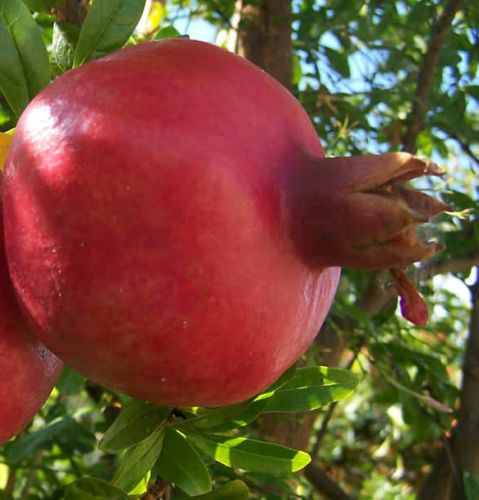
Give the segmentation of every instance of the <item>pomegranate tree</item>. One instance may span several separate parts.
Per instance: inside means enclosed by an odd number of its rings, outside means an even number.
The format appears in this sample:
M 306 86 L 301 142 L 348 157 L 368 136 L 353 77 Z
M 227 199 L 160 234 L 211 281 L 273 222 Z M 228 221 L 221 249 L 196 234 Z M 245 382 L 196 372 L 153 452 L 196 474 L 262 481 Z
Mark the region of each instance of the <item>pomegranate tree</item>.
M 188 40 L 168 40 L 129 47 L 63 75 L 37 96 L 21 117 L 7 162 L 4 185 L 6 242 L 10 273 L 22 307 L 39 338 L 60 358 L 91 379 L 141 399 L 169 405 L 223 405 L 249 398 L 272 382 L 305 351 L 317 333 L 333 301 L 342 265 L 370 269 L 392 268 L 398 289 L 404 296 L 405 313 L 417 323 L 424 322 L 426 312 L 401 269 L 412 262 L 434 255 L 439 248 L 433 243 L 423 243 L 415 236 L 414 225 L 428 220 L 445 208 L 442 203 L 402 186 L 400 181 L 440 173 L 432 163 L 401 153 L 353 158 L 324 158 L 323 149 L 306 112 L 286 89 L 252 64 L 215 46 Z

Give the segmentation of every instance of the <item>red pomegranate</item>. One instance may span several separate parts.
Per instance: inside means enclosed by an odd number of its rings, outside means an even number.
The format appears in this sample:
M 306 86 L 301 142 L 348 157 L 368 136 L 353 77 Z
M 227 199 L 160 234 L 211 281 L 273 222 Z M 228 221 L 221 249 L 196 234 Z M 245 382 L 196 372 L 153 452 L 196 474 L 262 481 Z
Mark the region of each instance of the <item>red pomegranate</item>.
M 2 238 L 0 245 L 0 348 L 0 416 L 0 444 L 4 443 L 22 430 L 39 410 L 49 395 L 60 373 L 62 365 L 60 361 L 41 344 L 33 335 L 17 304 L 8 273 Z M 3 234 L 3 225 L 0 218 L 0 230 Z
M 189 40 L 171 40 L 133 46 L 65 74 L 38 95 L 21 117 L 7 163 L 4 187 L 6 238 L 10 272 L 18 297 L 38 336 L 61 359 L 95 381 L 145 400 L 170 405 L 223 405 L 249 398 L 270 384 L 303 353 L 318 332 L 333 299 L 342 265 L 370 268 L 399 268 L 436 253 L 437 245 L 418 241 L 412 228 L 441 211 L 444 205 L 396 183 L 413 177 L 438 173 L 433 165 L 406 154 L 327 159 L 307 114 L 287 90 L 252 64 L 216 46 Z M 413 295 L 409 314 L 418 321 L 425 320 Z

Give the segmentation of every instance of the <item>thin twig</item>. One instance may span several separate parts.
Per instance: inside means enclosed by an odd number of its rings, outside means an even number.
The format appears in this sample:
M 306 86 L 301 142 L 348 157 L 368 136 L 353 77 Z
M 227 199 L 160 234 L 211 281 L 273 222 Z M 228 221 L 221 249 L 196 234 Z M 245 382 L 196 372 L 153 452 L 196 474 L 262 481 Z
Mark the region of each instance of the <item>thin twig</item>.
M 427 108 L 433 77 L 440 59 L 441 51 L 448 37 L 452 22 L 462 3 L 462 0 L 449 0 L 445 6 L 442 14 L 431 27 L 431 34 L 428 46 L 423 58 L 421 66 L 417 78 L 416 91 L 412 110 L 407 119 L 407 128 L 404 136 L 403 145 L 403 150 L 409 152 L 414 153 L 416 149 L 417 138 L 421 129 Z
M 30 491 L 32 487 L 35 483 L 37 476 L 37 468 L 33 465 L 40 463 L 42 459 L 43 455 L 43 451 L 39 449 L 36 453 L 33 459 L 31 468 L 29 468 L 25 484 L 20 495 L 19 500 L 27 500 L 29 497 Z
M 477 154 L 475 154 L 470 145 L 460 138 L 456 133 L 445 127 L 441 126 L 440 128 L 453 140 L 458 143 L 461 148 L 469 157 L 476 165 L 479 168 L 479 158 Z
M 5 493 L 10 496 L 13 497 L 14 491 L 15 489 L 17 472 L 15 468 L 9 467 L 9 470 L 7 482 L 5 488 Z

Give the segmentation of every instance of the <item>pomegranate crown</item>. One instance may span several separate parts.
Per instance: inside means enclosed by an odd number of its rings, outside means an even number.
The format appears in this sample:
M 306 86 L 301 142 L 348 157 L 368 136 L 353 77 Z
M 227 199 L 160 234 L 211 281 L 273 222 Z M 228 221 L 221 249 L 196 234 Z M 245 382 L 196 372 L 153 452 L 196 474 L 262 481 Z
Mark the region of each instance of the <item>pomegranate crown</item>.
M 433 241 L 423 242 L 416 233 L 417 225 L 427 222 L 440 213 L 448 209 L 446 204 L 421 192 L 404 186 L 403 182 L 422 176 L 439 176 L 444 173 L 431 161 L 405 153 L 399 153 L 318 159 L 311 158 L 304 169 L 291 181 L 292 189 L 291 205 L 293 215 L 291 229 L 298 252 L 306 262 L 316 267 L 338 266 L 365 269 L 392 269 L 393 284 L 401 297 L 402 311 L 406 318 L 417 324 L 424 324 L 427 320 L 427 307 L 403 270 L 412 263 L 430 258 L 442 249 L 441 245 Z

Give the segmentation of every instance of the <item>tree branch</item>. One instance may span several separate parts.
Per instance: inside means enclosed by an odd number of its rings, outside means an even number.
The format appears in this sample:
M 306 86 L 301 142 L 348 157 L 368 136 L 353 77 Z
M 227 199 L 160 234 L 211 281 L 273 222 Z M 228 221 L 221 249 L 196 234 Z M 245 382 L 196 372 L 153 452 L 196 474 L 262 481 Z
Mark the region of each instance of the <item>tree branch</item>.
M 326 496 L 330 500 L 353 500 L 350 496 L 318 466 L 310 463 L 306 468 L 304 472 L 305 477 L 309 480 L 316 490 Z
M 459 144 L 461 148 L 470 158 L 479 168 L 479 158 L 474 152 L 469 144 L 468 144 L 455 133 L 442 125 L 440 128 L 452 139 Z
M 29 497 L 30 491 L 35 482 L 37 475 L 37 469 L 34 465 L 41 463 L 43 455 L 43 451 L 39 449 L 35 454 L 28 472 L 25 483 L 22 489 L 19 499 L 22 500 L 27 500 Z
M 415 269 L 413 277 L 413 281 L 417 283 L 421 281 L 426 281 L 437 275 L 442 275 L 452 273 L 457 273 L 462 272 L 479 265 L 479 247 L 474 252 L 459 256 L 446 260 L 440 262 L 430 261 Z
M 427 109 L 428 102 L 433 76 L 439 61 L 441 50 L 446 42 L 452 22 L 462 3 L 462 0 L 449 0 L 445 6 L 442 14 L 431 27 L 431 33 L 430 40 L 419 71 L 417 78 L 416 90 L 413 107 L 407 119 L 407 128 L 404 136 L 403 145 L 403 150 L 408 152 L 415 153 L 417 138 L 422 126 Z
M 436 276 L 445 274 L 463 272 L 475 266 L 479 265 L 479 247 L 474 252 L 457 256 L 448 260 L 440 261 L 431 261 L 424 263 L 418 267 L 411 269 L 410 277 L 414 285 L 418 285 L 421 281 L 427 281 Z M 373 277 L 367 291 L 360 301 L 360 306 L 369 316 L 373 316 L 381 312 L 395 296 L 396 293 L 393 287 L 385 287 L 384 273 L 376 273 Z
M 7 482 L 4 491 L 7 495 L 10 495 L 13 499 L 13 494 L 14 494 L 17 477 L 17 472 L 15 468 L 9 467 L 9 470 Z

